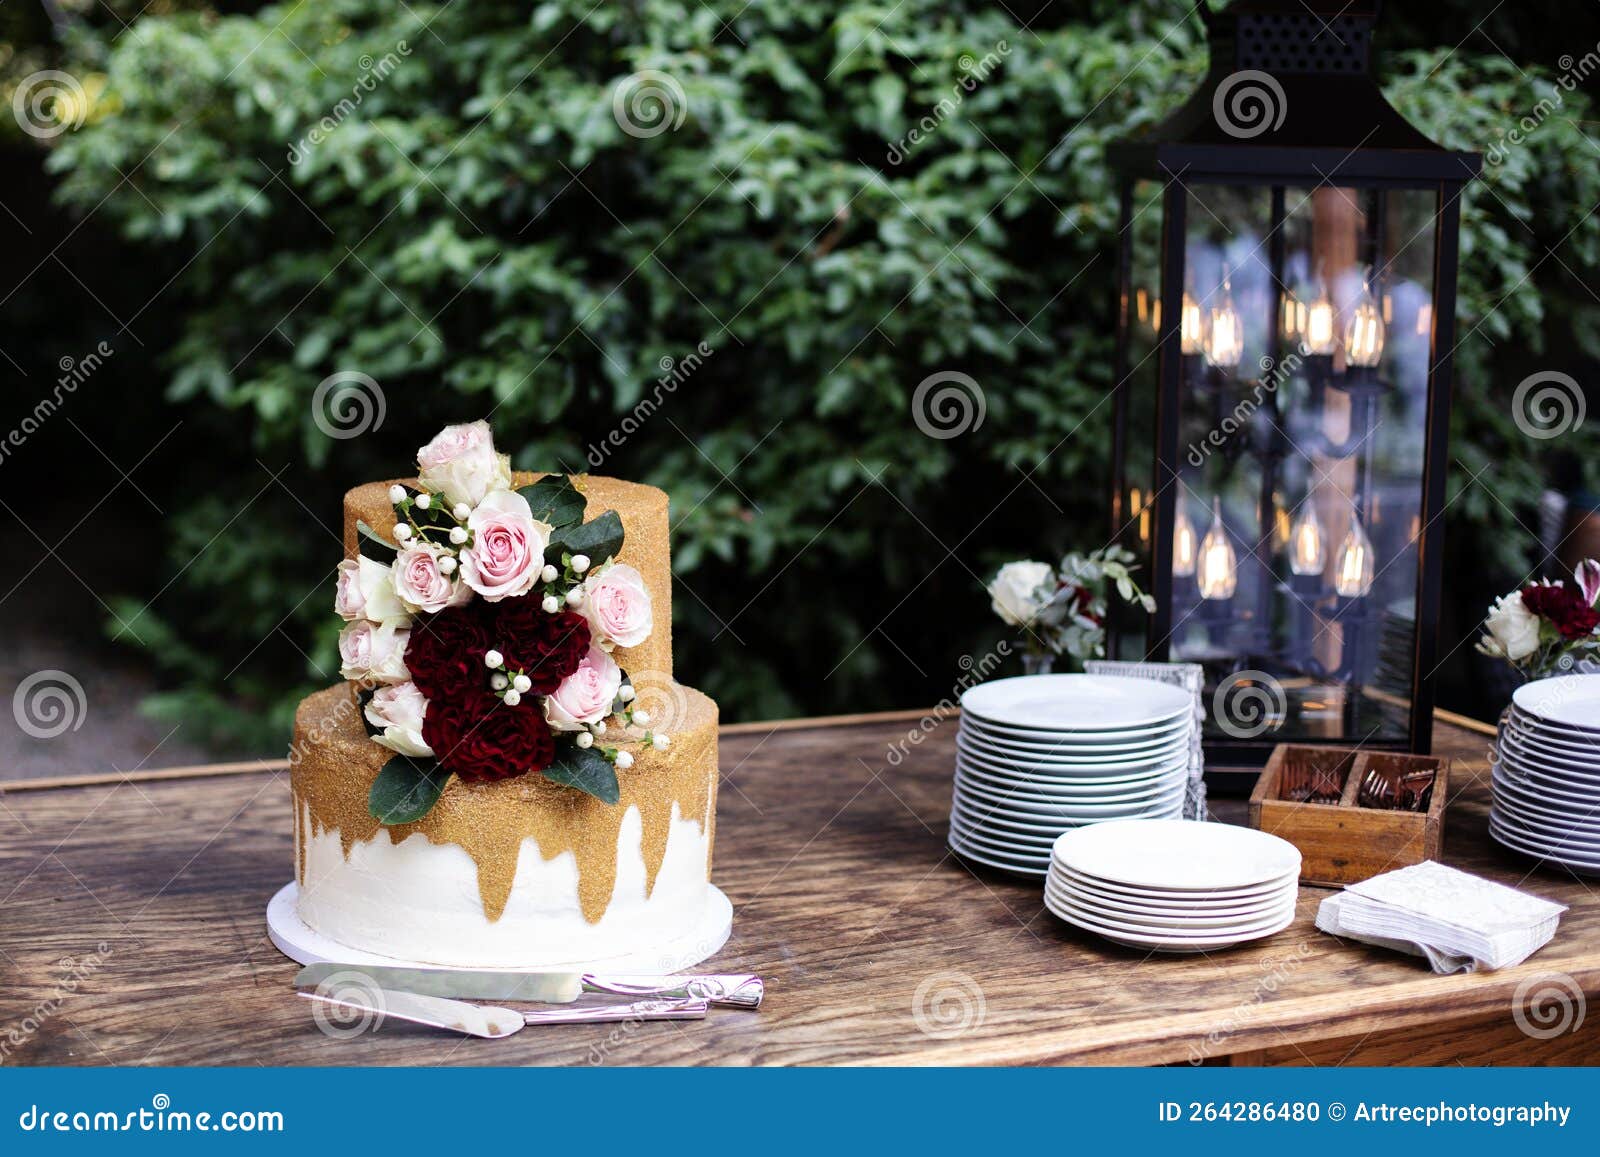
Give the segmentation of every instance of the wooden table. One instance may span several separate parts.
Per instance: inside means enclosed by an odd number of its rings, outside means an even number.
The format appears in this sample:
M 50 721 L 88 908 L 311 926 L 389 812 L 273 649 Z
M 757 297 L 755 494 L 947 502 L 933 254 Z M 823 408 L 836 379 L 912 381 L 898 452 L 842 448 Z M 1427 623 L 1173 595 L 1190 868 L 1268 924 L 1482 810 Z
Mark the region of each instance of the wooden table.
M 727 727 L 715 877 L 736 905 L 734 938 L 715 962 L 723 971 L 757 971 L 769 978 L 767 1005 L 757 1014 L 718 1010 L 707 1022 L 549 1028 L 490 1043 L 394 1025 L 350 1040 L 325 1037 L 288 986 L 295 969 L 265 937 L 266 900 L 292 875 L 291 812 L 282 765 L 205 768 L 64 784 L 17 784 L 0 798 L 0 1064 L 995 1064 L 1233 1062 L 1307 1064 L 1600 1062 L 1600 1008 L 1578 1030 L 1537 1041 L 1518 1029 L 1512 1006 L 1527 978 L 1558 972 L 1587 994 L 1600 993 L 1600 900 L 1585 883 L 1501 851 L 1486 838 L 1488 736 L 1441 721 L 1435 746 L 1456 758 L 1445 840 L 1447 861 L 1571 904 L 1556 940 L 1525 966 L 1497 973 L 1439 978 L 1411 959 L 1330 938 L 1312 927 L 1322 890 L 1303 889 L 1295 925 L 1267 941 L 1214 956 L 1146 956 L 1077 932 L 1043 911 L 1038 885 L 963 866 L 944 849 L 955 720 L 917 731 L 909 715 Z

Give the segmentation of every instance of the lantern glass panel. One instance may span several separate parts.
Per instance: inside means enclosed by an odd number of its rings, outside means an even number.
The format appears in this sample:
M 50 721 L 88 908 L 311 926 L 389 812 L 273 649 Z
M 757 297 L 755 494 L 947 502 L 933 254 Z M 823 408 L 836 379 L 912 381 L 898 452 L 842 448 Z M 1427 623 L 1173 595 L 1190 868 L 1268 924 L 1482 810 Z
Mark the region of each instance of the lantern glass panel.
M 1173 526 L 1171 659 L 1204 663 L 1212 693 L 1230 679 L 1275 687 L 1266 713 L 1248 720 L 1247 738 L 1261 742 L 1333 740 L 1403 743 L 1408 736 L 1432 311 L 1436 200 L 1433 191 L 1196 184 L 1187 190 L 1183 277 L 1200 313 L 1201 346 L 1180 359 L 1178 498 Z M 1213 710 L 1210 738 L 1224 743 L 1242 737 L 1239 722 Z

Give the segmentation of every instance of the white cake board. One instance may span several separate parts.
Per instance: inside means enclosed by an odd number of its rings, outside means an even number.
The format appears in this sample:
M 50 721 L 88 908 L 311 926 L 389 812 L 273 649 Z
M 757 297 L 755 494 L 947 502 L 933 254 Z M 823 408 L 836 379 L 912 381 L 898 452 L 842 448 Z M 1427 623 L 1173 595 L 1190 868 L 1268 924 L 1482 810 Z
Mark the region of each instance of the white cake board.
M 673 937 L 643 946 L 628 953 L 597 960 L 571 961 L 543 961 L 522 965 L 496 965 L 491 971 L 569 971 L 595 973 L 662 975 L 683 972 L 718 952 L 730 936 L 733 911 L 730 900 L 716 886 L 708 884 L 708 897 L 700 923 Z M 298 885 L 292 881 L 277 892 L 267 906 L 267 920 L 270 939 L 282 953 L 301 964 L 332 963 L 419 968 L 460 967 L 387 956 L 346 946 L 313 930 L 298 916 Z

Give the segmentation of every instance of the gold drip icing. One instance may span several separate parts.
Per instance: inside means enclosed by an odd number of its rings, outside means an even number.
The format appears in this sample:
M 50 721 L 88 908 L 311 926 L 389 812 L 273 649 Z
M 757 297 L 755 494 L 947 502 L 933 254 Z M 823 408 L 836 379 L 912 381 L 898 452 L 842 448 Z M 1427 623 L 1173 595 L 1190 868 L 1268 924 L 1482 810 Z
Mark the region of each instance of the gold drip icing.
M 717 781 L 717 706 L 700 692 L 680 687 L 686 709 L 672 730 L 672 746 L 666 750 L 635 750 L 635 766 L 618 773 L 622 798 L 613 806 L 534 774 L 483 786 L 452 780 L 433 809 L 419 822 L 384 829 L 366 810 L 371 783 L 392 753 L 369 740 L 354 708 L 354 691 L 347 683 L 312 695 L 301 703 L 296 718 L 292 783 L 296 807 L 300 881 L 305 882 L 305 845 L 310 836 L 337 830 L 346 860 L 355 846 L 378 837 L 382 830 L 393 844 L 419 833 L 434 844 L 457 844 L 475 861 L 483 912 L 491 922 L 499 920 L 508 902 L 523 841 L 532 836 L 544 861 L 571 851 L 577 863 L 579 900 L 586 921 L 598 923 L 610 904 L 615 883 L 621 823 L 630 806 L 638 809 L 642 820 L 641 847 L 650 895 L 665 856 L 673 812 L 700 825 L 710 839 Z M 307 809 L 309 826 L 298 819 L 301 806 Z

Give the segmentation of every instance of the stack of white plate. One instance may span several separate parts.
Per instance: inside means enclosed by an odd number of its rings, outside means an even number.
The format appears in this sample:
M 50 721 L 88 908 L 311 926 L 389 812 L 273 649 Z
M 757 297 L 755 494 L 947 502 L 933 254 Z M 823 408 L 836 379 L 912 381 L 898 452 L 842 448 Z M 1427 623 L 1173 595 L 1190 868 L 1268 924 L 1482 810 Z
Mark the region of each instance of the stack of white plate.
M 1165 952 L 1212 951 L 1272 935 L 1294 921 L 1301 853 L 1284 839 L 1253 829 L 1185 820 L 1144 820 L 1106 823 L 1065 833 L 1056 841 L 1046 885 L 1046 907 L 1067 922 L 1125 946 Z
M 950 849 L 982 865 L 1042 877 L 1050 867 L 1050 849 L 1057 836 L 1079 826 L 1112 819 L 1177 817 L 1182 814 L 1189 763 L 1190 730 L 1194 725 L 1194 697 L 1183 689 L 1151 680 L 1104 675 L 1052 674 L 1003 679 L 974 687 L 963 694 L 949 840 Z
M 1600 674 L 1553 677 L 1519 687 L 1499 730 L 1498 756 L 1493 769 L 1493 801 L 1490 818 L 1490 834 L 1504 846 L 1576 872 L 1600 875 Z

